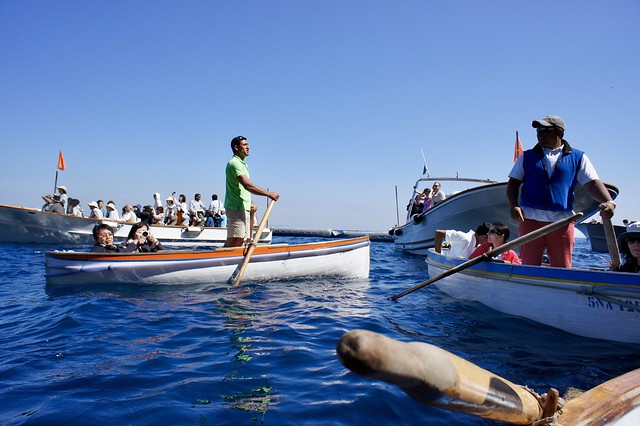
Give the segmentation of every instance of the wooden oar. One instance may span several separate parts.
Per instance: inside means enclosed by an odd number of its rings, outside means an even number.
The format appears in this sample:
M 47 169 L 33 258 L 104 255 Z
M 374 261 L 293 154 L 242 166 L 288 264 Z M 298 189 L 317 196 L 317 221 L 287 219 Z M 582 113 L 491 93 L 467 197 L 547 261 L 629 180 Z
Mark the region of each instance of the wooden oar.
M 508 250 L 536 239 L 550 233 L 583 216 L 582 211 L 569 217 L 547 225 L 532 232 L 515 239 L 491 250 L 487 252 L 483 255 L 469 260 L 455 267 L 450 269 L 439 275 L 413 287 L 401 293 L 392 296 L 390 300 L 395 301 L 400 298 L 421 288 L 431 284 L 441 279 L 468 268 L 485 260 L 488 260 Z
M 275 201 L 271 201 L 268 206 L 252 241 L 249 245 L 242 263 L 236 269 L 227 282 L 230 283 L 234 286 L 238 285 L 250 260 L 252 254 L 255 249 L 264 228 L 265 228 L 268 218 L 275 203 Z
M 479 416 L 489 419 L 521 425 L 529 425 L 543 416 L 543 410 L 535 396 L 523 388 L 451 353 L 430 344 L 418 342 L 404 343 L 370 331 L 356 330 L 345 334 L 341 337 L 337 346 L 337 355 L 344 366 L 362 376 L 391 383 L 400 387 L 410 396 L 423 404 Z
M 619 266 L 621 262 L 619 250 L 616 236 L 614 227 L 612 223 L 611 219 L 603 219 L 603 223 L 604 231 L 611 260 L 611 266 L 615 267 Z

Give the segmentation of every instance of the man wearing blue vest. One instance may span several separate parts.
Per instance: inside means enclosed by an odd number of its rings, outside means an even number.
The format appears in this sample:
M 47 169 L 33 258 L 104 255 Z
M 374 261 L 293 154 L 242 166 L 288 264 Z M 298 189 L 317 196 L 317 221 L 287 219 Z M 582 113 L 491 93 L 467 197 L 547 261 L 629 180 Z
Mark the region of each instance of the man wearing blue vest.
M 600 215 L 604 218 L 611 219 L 616 204 L 611 200 L 609 192 L 601 181 L 595 169 L 585 153 L 571 147 L 567 141 L 563 139 L 565 128 L 564 120 L 557 116 L 548 116 L 532 122 L 532 127 L 536 129 L 538 142 L 534 148 L 526 151 L 519 158 L 510 173 L 507 189 L 511 217 L 520 222 L 519 229 L 520 237 L 548 224 L 573 215 L 574 190 L 577 184 L 583 185 L 594 200 L 600 202 Z M 572 252 L 574 245 L 574 222 L 520 247 L 523 265 L 541 265 L 544 252 L 546 248 L 551 266 L 570 268 L 572 264 Z

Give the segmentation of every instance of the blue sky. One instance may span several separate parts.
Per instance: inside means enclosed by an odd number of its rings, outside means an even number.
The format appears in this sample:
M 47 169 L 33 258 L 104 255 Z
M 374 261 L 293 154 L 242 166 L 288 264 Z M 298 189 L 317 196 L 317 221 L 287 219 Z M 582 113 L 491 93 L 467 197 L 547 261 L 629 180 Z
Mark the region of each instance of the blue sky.
M 253 182 L 282 194 L 271 215 L 271 226 L 385 231 L 396 222 L 395 186 L 398 190 L 401 220 L 413 184 L 423 171 L 422 148 L 432 175 L 505 180 L 512 165 L 515 131 L 519 131 L 525 149 L 536 143 L 531 121 L 550 114 L 563 116 L 567 124 L 566 139 L 591 157 L 602 180 L 620 187 L 615 223 L 640 217 L 640 205 L 636 193 L 638 148 L 636 127 L 640 121 L 640 48 L 640 3 L 635 0 L 621 1 L 364 1 L 98 1 L 0 0 L 0 134 L 4 163 L 0 170 L 1 204 L 41 207 L 41 196 L 53 191 L 58 152 L 62 149 L 68 166 L 57 178 L 83 206 L 94 199 L 114 200 L 119 207 L 126 203 L 152 204 L 152 193 L 201 193 L 207 201 L 213 193 L 224 194 L 224 167 L 231 155 L 229 140 L 240 133 L 248 137 L 252 148 L 248 161 Z M 258 200 L 262 212 L 267 201 Z

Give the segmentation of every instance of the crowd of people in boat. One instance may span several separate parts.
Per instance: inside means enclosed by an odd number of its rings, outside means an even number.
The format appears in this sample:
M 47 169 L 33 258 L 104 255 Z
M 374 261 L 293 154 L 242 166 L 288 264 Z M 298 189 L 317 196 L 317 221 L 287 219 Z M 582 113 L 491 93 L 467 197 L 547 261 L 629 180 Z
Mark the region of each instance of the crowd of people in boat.
M 411 209 L 411 216 L 425 212 L 446 199 L 445 191 L 442 191 L 440 182 L 434 182 L 432 188 L 426 188 L 421 192 L 414 189 L 414 196 L 407 206 L 407 210 Z
M 102 200 L 92 201 L 87 204 L 89 209 L 86 215 L 78 199 L 68 197 L 68 189 L 64 186 L 57 186 L 57 193 L 43 196 L 44 203 L 42 210 L 61 214 L 134 223 L 142 222 L 151 225 L 168 225 L 218 227 L 225 227 L 227 222 L 225 209 L 217 194 L 213 194 L 207 207 L 200 193 L 196 193 L 193 199 L 188 202 L 185 194 L 180 194 L 176 200 L 175 192 L 163 202 L 158 192 L 153 195 L 154 203 L 149 205 L 131 204 L 124 205 L 119 213 L 114 201 L 107 201 L 106 203 Z

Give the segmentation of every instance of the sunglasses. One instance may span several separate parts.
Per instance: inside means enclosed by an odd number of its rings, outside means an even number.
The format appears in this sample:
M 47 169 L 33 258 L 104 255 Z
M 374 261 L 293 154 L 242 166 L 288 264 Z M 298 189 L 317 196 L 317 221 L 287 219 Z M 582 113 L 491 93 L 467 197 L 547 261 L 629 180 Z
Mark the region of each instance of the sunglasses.
M 640 243 L 640 238 L 626 238 L 626 240 L 627 244 L 631 244 Z
M 502 232 L 495 229 L 490 229 L 489 232 L 489 234 L 493 234 L 502 235 L 504 234 Z
M 542 133 L 546 132 L 555 131 L 555 127 L 539 127 L 536 129 L 538 133 Z

